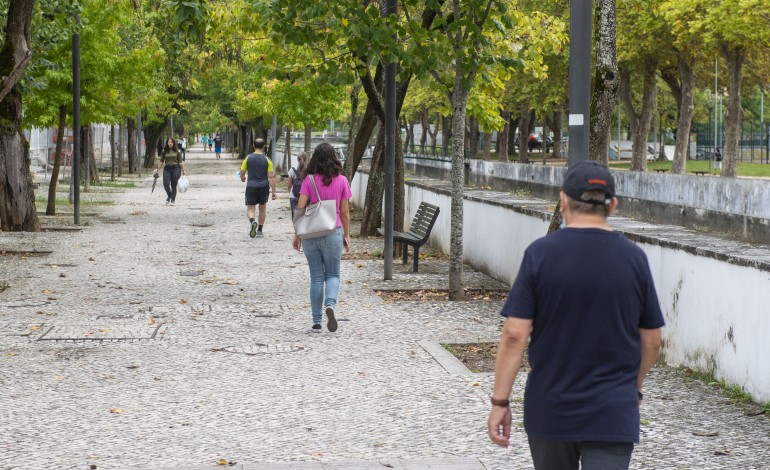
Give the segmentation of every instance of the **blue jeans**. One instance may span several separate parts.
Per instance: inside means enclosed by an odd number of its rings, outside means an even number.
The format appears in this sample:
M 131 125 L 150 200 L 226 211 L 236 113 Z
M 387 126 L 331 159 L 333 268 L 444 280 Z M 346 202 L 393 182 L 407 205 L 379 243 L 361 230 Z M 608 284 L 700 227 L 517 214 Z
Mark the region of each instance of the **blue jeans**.
M 339 226 L 335 232 L 324 237 L 306 240 L 302 242 L 304 253 L 308 262 L 311 283 L 310 288 L 310 294 L 313 324 L 321 324 L 323 314 L 322 309 L 326 306 L 336 307 L 340 284 L 340 266 L 342 251 L 342 230 Z M 324 282 L 326 287 L 324 297 Z

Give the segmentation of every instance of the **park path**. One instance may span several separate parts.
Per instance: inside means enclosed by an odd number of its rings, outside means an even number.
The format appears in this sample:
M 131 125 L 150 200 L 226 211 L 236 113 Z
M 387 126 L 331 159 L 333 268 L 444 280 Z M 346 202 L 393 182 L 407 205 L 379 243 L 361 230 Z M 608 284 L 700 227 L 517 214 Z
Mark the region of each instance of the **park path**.
M 186 469 L 221 468 L 268 469 L 292 468 L 517 469 L 532 467 L 521 426 L 521 401 L 514 402 L 515 437 L 512 449 L 500 449 L 487 442 L 485 424 L 492 381 L 489 375 L 450 372 L 428 352 L 438 341 L 471 342 L 497 339 L 500 301 L 442 302 L 386 302 L 375 293 L 383 289 L 444 287 L 447 263 L 438 259 L 421 262 L 419 276 L 396 264 L 396 281 L 383 283 L 381 262 L 360 258 L 343 261 L 338 332 L 312 335 L 307 290 L 308 274 L 304 256 L 290 249 L 291 227 L 285 185 L 279 185 L 279 200 L 269 203 L 264 239 L 249 239 L 242 185 L 234 174 L 240 162 L 194 148 L 187 153 L 191 190 L 178 196 L 176 206 L 166 206 L 162 187 L 151 194 L 149 176 L 125 192 L 87 194 L 87 198 L 115 200 L 78 232 L 0 233 L 0 251 L 39 251 L 34 255 L 0 257 L 0 470 L 113 468 Z M 770 469 L 770 416 L 746 414 L 752 409 L 732 404 L 720 390 L 686 378 L 679 370 L 663 367 L 654 370 L 646 389 L 641 440 L 631 468 Z M 497 282 L 477 273 L 467 272 L 469 285 L 501 287 Z M 354 239 L 353 252 L 373 251 L 380 242 Z M 523 376 L 516 385 L 516 397 L 521 397 Z

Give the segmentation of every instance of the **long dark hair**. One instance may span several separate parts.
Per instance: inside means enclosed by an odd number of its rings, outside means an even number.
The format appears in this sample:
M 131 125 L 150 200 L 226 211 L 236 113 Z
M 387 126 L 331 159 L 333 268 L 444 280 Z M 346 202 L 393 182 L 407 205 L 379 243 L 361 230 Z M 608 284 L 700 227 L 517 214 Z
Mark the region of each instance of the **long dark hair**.
M 338 159 L 334 149 L 329 143 L 321 143 L 314 149 L 307 166 L 307 174 L 318 174 L 322 175 L 322 180 L 324 185 L 329 186 L 335 177 L 343 173 L 343 168 L 341 163 Z
M 297 157 L 297 167 L 295 171 L 298 178 L 304 178 L 307 166 L 307 152 L 301 152 Z

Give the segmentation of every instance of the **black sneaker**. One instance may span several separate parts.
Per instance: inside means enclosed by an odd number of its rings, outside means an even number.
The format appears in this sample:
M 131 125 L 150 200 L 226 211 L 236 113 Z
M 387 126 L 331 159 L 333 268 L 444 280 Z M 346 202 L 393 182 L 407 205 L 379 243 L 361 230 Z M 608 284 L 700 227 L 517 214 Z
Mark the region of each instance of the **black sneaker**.
M 314 324 L 311 329 L 310 331 L 313 333 L 320 333 L 322 332 L 322 328 L 320 324 Z
M 255 238 L 257 235 L 257 229 L 258 225 L 256 221 L 252 222 L 251 221 L 251 226 L 249 235 L 250 235 L 251 238 Z
M 337 321 L 334 314 L 334 308 L 331 306 L 326 306 L 325 311 L 328 320 L 327 327 L 330 332 L 335 332 L 338 327 Z

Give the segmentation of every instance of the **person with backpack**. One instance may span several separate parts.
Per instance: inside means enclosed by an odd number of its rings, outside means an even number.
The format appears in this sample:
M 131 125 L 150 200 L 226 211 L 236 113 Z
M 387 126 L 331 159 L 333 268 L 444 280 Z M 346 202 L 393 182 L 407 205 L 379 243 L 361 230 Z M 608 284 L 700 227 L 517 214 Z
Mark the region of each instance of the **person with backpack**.
M 297 156 L 297 168 L 293 167 L 289 170 L 288 177 L 288 189 L 290 197 L 290 203 L 292 218 L 293 221 L 294 217 L 294 212 L 297 206 L 297 202 L 299 197 L 306 170 L 307 155 L 304 151 Z

